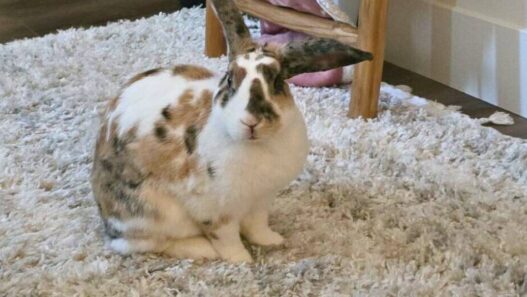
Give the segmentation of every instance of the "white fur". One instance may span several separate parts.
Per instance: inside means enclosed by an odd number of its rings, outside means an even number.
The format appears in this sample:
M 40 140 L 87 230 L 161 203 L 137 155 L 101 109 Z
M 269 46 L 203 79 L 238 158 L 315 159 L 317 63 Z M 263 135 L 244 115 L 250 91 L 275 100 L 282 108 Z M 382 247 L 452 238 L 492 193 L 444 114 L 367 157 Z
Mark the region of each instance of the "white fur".
M 118 253 L 125 255 L 140 252 L 159 251 L 160 244 L 154 239 L 149 238 L 145 239 L 137 239 L 131 240 L 120 238 L 112 239 L 109 243 L 109 247 Z
M 214 165 L 217 175 L 210 182 L 209 192 L 197 199 L 193 198 L 183 201 L 185 207 L 193 217 L 198 219 L 215 218 L 226 215 L 234 220 L 233 225 L 223 227 L 216 233 L 223 234 L 224 238 L 223 242 L 213 244 L 222 258 L 232 261 L 249 261 L 246 251 L 239 238 L 239 225 L 242 220 L 252 216 L 256 213 L 263 213 L 265 220 L 246 220 L 246 227 L 248 238 L 251 242 L 261 244 L 279 244 L 283 241 L 282 237 L 269 229 L 267 222 L 267 209 L 272 199 L 279 190 L 287 186 L 301 170 L 306 159 L 308 151 L 308 142 L 304 121 L 298 109 L 292 108 L 281 114 L 283 124 L 283 128 L 268 138 L 253 142 L 230 137 L 227 127 L 225 115 L 222 109 L 216 107 L 213 111 L 207 124 L 198 139 L 198 152 L 201 158 Z M 233 122 L 237 122 L 243 113 L 230 112 L 227 118 Z M 240 124 L 238 129 L 242 129 Z
M 195 94 L 199 94 L 204 90 L 214 90 L 218 83 L 218 77 L 215 76 L 209 79 L 196 81 L 188 80 L 181 76 L 176 76 L 172 74 L 170 69 L 167 69 L 146 77 L 132 84 L 123 91 L 119 99 L 117 107 L 108 116 L 109 125 L 116 119 L 119 128 L 118 135 L 121 136 L 135 126 L 138 126 L 137 136 L 144 136 L 152 130 L 155 122 L 161 118 L 161 110 L 168 105 L 173 104 L 177 104 L 179 97 L 187 90 L 192 90 Z
M 116 238 L 118 239 L 114 239 L 109 242 L 109 247 L 115 251 L 121 254 L 125 255 L 130 253 L 131 251 L 130 244 L 129 246 L 128 240 L 121 238 Z

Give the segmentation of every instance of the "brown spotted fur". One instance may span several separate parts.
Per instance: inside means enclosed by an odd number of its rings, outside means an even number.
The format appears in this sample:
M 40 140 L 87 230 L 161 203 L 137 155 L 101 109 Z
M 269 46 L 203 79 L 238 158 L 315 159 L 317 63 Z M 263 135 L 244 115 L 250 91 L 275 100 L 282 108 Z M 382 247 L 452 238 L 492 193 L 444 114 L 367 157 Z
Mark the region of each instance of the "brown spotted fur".
M 206 90 L 196 94 L 191 90 L 186 90 L 180 97 L 177 105 L 167 106 L 162 112 L 162 119 L 155 124 L 155 129 L 152 133 L 140 138 L 136 137 L 134 128 L 121 137 L 117 135 L 116 119 L 109 128 L 107 119 L 103 119 L 96 145 L 94 165 L 91 180 L 94 193 L 102 218 L 115 217 L 121 219 L 140 217 L 156 220 L 159 215 L 157 206 L 162 204 L 160 182 L 182 180 L 200 172 L 208 175 L 209 168 L 198 164 L 197 158 L 193 152 L 189 152 L 185 138 L 187 130 L 192 126 L 193 133 L 192 137 L 196 138 L 205 124 L 211 110 L 212 98 L 212 93 Z M 188 79 L 205 79 L 211 77 L 212 73 L 204 68 L 185 65 L 173 69 L 174 74 L 181 75 Z M 131 84 L 158 71 L 158 70 L 137 75 L 127 84 Z M 114 230 L 105 222 L 107 234 L 111 237 L 118 237 L 123 235 Z M 106 115 L 117 107 L 119 96 L 109 102 Z M 174 131 L 179 130 L 185 131 L 183 135 L 175 135 Z M 194 151 L 197 142 L 193 138 L 192 143 Z M 133 231 L 129 236 L 137 237 L 137 232 Z M 214 227 L 219 223 L 215 222 Z M 160 133 L 160 129 L 165 132 Z
M 234 87 L 236 88 L 240 86 L 242 82 L 245 78 L 247 73 L 246 69 L 238 66 L 236 62 L 233 62 L 231 66 L 230 65 L 230 70 L 232 74 L 233 78 Z
M 181 64 L 183 65 L 178 65 L 173 68 L 173 74 L 182 76 L 190 80 L 198 80 L 207 79 L 213 77 L 213 73 L 211 72 L 207 69 L 203 67 L 193 65 L 189 65 Z
M 125 85 L 125 87 L 129 86 L 138 81 L 144 78 L 155 74 L 162 70 L 162 68 L 154 68 L 156 69 L 151 69 L 144 72 L 138 74 L 132 77 Z

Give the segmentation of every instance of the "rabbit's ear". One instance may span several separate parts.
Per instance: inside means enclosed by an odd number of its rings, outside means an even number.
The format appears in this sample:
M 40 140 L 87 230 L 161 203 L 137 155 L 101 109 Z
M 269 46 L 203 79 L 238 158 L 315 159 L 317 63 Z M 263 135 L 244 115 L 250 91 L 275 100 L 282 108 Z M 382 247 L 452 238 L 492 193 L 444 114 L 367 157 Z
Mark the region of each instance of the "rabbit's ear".
M 255 47 L 248 29 L 239 10 L 233 0 L 212 0 L 213 7 L 222 25 L 228 48 L 229 60 L 231 61 L 238 55 L 246 52 Z
M 281 58 L 282 70 L 283 77 L 287 79 L 297 74 L 323 71 L 343 66 L 355 64 L 366 60 L 370 60 L 373 58 L 372 54 L 343 44 L 334 40 L 319 38 L 310 38 L 300 41 L 294 41 L 284 45 L 279 50 Z

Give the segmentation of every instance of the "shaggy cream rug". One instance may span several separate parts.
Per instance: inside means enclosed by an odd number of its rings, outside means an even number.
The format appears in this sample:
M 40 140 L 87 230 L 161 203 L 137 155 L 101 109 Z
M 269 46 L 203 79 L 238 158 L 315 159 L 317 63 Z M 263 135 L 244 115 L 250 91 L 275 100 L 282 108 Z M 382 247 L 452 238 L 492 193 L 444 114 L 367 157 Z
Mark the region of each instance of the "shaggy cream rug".
M 220 262 L 195 263 L 150 255 L 118 256 L 105 249 L 101 237 L 102 229 L 88 181 L 100 110 L 131 74 L 150 68 L 178 63 L 196 63 L 221 71 L 226 65 L 226 59 L 207 59 L 203 57 L 203 9 L 194 8 L 131 22 L 126 21 L 86 30 L 67 30 L 57 34 L 0 45 L 0 296 L 431 296 L 527 296 L 527 141 L 505 136 L 454 110 L 411 95 L 403 90 L 387 85 L 383 85 L 380 117 L 372 121 L 352 120 L 345 118 L 348 94 L 345 89 L 292 88 L 308 123 L 312 149 L 303 174 L 282 193 L 274 205 L 271 226 L 287 238 L 285 247 L 269 249 L 252 248 L 258 265 L 232 265 Z

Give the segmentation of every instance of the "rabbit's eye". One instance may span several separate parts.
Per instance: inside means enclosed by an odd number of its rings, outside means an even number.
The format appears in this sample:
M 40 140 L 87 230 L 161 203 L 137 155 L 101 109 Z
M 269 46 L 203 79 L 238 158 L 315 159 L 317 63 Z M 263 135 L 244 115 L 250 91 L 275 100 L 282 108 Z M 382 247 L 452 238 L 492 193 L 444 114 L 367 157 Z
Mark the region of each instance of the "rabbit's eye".
M 262 73 L 265 80 L 268 85 L 273 93 L 280 93 L 283 88 L 283 81 L 279 74 L 277 69 L 269 65 L 260 65 L 258 69 L 258 71 Z
M 230 74 L 227 78 L 227 87 L 228 93 L 230 96 L 234 95 L 235 90 L 235 86 L 233 84 L 233 80 L 231 75 Z

